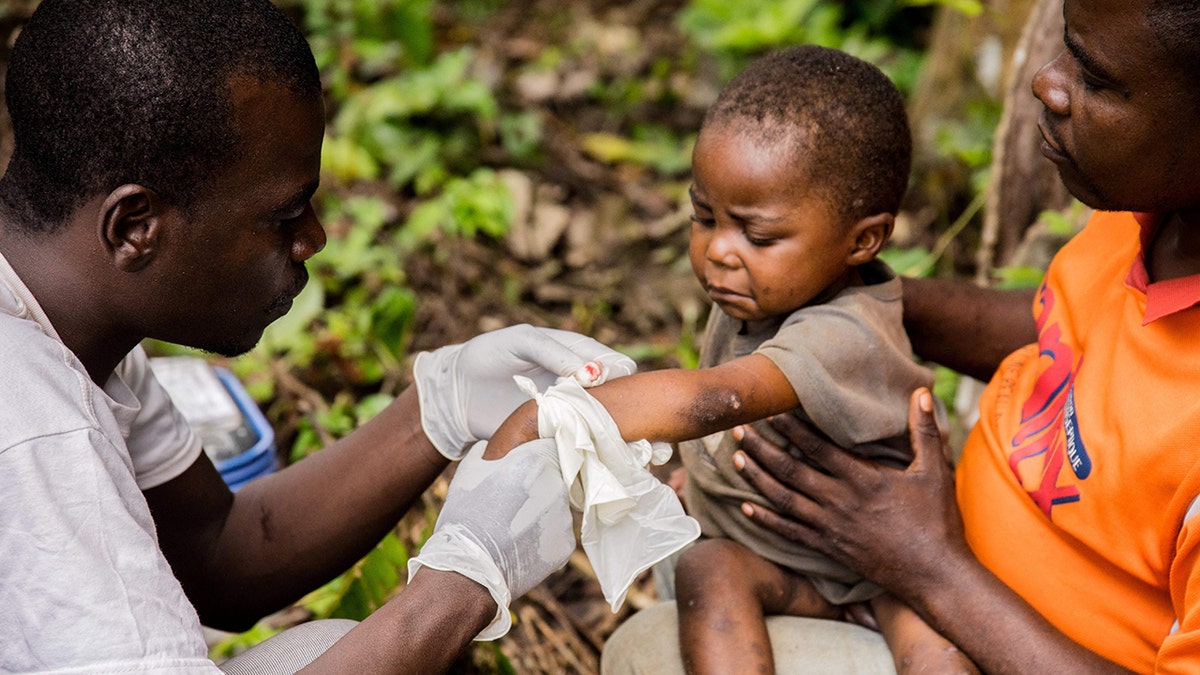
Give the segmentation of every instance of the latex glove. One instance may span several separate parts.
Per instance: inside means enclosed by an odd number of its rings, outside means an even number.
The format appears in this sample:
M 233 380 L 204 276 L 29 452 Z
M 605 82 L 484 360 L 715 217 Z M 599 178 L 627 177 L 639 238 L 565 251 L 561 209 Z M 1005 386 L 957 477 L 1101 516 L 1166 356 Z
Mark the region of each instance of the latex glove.
M 414 378 L 418 393 L 423 429 L 438 451 L 451 460 L 459 459 L 472 442 L 490 437 L 504 420 L 528 397 L 518 389 L 513 379 L 516 374 L 531 379 L 542 389 L 554 383 L 559 376 L 573 376 L 586 386 L 598 385 L 608 380 L 633 373 L 637 369 L 633 360 L 588 337 L 571 332 L 522 324 L 482 334 L 466 342 L 419 354 L 414 363 Z M 601 366 L 600 373 L 595 372 L 597 362 Z
M 573 379 L 564 379 L 541 394 L 528 379 L 519 379 L 518 384 L 538 402 L 538 435 L 555 440 L 563 484 L 567 486 L 571 505 L 582 512 L 581 543 L 594 569 L 602 591 L 612 610 L 616 613 L 632 583 L 640 573 L 686 546 L 700 535 L 699 522 L 685 514 L 677 494 L 647 471 L 646 464 L 662 464 L 671 457 L 670 445 L 642 440 L 626 443 L 608 411 Z
M 498 606 L 495 619 L 474 639 L 489 640 L 504 636 L 512 625 L 508 606 L 511 598 L 520 597 L 566 563 L 576 546 L 566 487 L 562 480 L 557 448 L 553 440 L 542 439 L 521 445 L 499 460 L 482 460 L 486 442 L 477 443 L 458 466 L 432 535 L 408 566 L 410 581 L 420 567 L 457 572 L 485 586 Z

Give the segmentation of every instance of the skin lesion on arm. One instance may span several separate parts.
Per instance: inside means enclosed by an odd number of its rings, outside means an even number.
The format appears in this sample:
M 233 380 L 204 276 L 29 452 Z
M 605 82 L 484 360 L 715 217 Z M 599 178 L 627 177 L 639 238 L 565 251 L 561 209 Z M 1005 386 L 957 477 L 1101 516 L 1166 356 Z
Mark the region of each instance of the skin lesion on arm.
M 799 404 L 792 386 L 780 370 L 766 357 L 752 354 L 712 368 L 697 370 L 663 370 L 640 373 L 617 379 L 587 391 L 610 412 L 625 441 L 644 440 L 674 442 L 696 438 L 793 409 Z M 523 405 L 504 422 L 490 441 L 484 457 L 490 459 L 501 457 L 518 444 L 538 438 L 537 405 L 531 401 Z
M 794 389 L 780 370 L 768 358 L 758 355 L 749 355 L 706 370 L 678 372 L 693 374 L 690 395 L 679 403 L 685 408 L 680 411 L 676 420 L 661 420 L 668 425 L 664 431 L 671 437 L 657 440 L 682 441 L 729 429 L 734 426 L 791 410 L 799 405 Z

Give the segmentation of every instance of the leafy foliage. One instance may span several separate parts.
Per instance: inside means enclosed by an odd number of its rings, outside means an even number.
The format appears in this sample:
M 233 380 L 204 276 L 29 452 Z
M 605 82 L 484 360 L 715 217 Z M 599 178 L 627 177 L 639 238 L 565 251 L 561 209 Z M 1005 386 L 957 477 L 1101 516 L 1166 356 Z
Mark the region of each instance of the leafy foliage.
M 865 1 L 838 3 L 821 0 L 745 0 L 735 3 L 718 0 L 693 0 L 679 14 L 679 25 L 702 47 L 716 55 L 720 62 L 722 75 L 726 80 L 743 69 L 750 59 L 768 49 L 804 43 L 837 48 L 874 63 L 886 72 L 903 92 L 911 91 L 920 63 L 920 52 L 887 33 L 892 22 L 900 19 L 903 7 L 894 3 Z
M 315 618 L 342 618 L 361 620 L 380 607 L 390 599 L 399 585 L 400 571 L 407 567 L 409 555 L 406 546 L 393 534 L 388 534 L 370 553 L 357 563 L 346 573 L 305 597 L 301 603 L 312 611 Z

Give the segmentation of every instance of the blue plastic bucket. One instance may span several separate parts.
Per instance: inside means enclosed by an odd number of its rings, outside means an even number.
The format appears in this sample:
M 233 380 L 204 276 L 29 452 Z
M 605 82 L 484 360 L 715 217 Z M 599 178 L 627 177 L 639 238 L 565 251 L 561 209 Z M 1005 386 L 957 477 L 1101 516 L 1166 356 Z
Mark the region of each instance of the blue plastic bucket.
M 235 376 L 228 369 L 213 367 L 214 372 L 231 395 L 250 428 L 256 435 L 258 440 L 251 447 L 240 454 L 216 463 L 216 467 L 230 489 L 235 491 L 253 479 L 273 473 L 277 468 L 277 462 L 273 430 L 258 407 Z

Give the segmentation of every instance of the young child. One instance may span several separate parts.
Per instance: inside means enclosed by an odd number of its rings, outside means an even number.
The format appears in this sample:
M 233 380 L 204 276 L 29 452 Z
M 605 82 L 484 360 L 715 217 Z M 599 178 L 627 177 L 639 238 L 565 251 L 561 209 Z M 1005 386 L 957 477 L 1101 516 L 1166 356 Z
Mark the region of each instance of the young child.
M 773 672 L 774 666 L 764 616 L 772 613 L 836 618 L 845 604 L 869 600 L 900 672 L 975 672 L 973 665 L 910 610 L 829 559 L 753 524 L 740 510 L 744 501 L 767 503 L 747 485 L 731 463 L 736 444 L 727 429 L 798 408 L 834 442 L 900 468 L 911 459 L 906 432 L 908 400 L 914 389 L 932 384 L 932 374 L 915 363 L 901 321 L 901 283 L 876 256 L 890 235 L 909 176 L 911 140 L 901 97 L 887 77 L 871 65 L 836 50 L 803 45 L 759 59 L 729 83 L 705 117 L 693 154 L 691 257 L 693 270 L 715 304 L 707 326 L 699 370 L 664 370 L 631 375 L 588 390 L 608 410 L 626 440 L 683 441 L 680 452 L 687 471 L 686 504 L 707 537 L 683 553 L 675 575 L 682 650 L 688 672 Z M 537 435 L 537 406 L 530 402 L 513 414 L 490 441 L 486 456 L 495 456 Z M 755 428 L 775 438 L 767 424 Z

